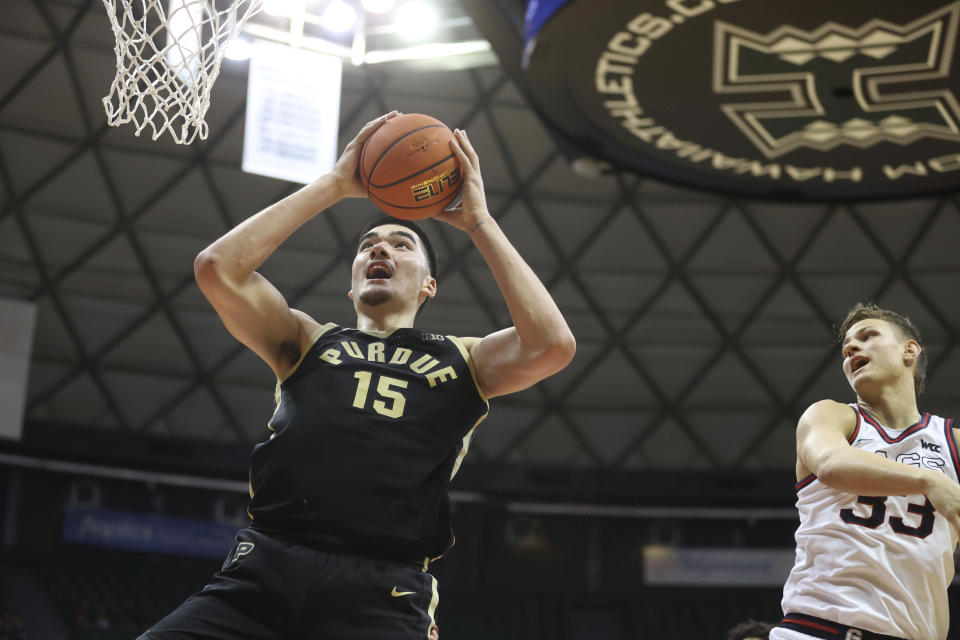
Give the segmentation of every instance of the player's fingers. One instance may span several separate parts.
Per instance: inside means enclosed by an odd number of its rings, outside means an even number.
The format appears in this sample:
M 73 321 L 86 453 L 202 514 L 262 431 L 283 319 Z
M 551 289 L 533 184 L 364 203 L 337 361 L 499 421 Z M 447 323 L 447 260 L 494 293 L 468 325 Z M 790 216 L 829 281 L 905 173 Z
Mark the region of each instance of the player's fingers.
M 378 117 L 373 120 L 368 122 L 364 127 L 364 129 L 377 127 L 381 125 L 388 120 L 400 115 L 398 110 L 393 110 L 389 112 Z
M 384 125 L 389 120 L 400 115 L 396 109 L 367 123 L 360 131 L 356 137 L 357 141 L 362 143 L 380 127 Z
M 467 136 L 466 132 L 461 129 L 456 129 L 454 133 L 470 161 L 471 166 L 476 170 L 479 171 L 479 159 L 477 154 Z
M 456 139 L 449 142 L 449 146 L 457 158 L 464 174 L 473 169 L 473 166 L 461 145 L 460 145 Z

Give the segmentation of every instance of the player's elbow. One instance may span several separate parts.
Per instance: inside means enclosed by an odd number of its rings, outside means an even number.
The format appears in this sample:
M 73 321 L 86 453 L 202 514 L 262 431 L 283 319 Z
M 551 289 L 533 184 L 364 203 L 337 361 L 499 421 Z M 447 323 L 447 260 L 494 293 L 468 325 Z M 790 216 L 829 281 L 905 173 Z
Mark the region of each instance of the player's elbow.
M 208 248 L 199 253 L 194 260 L 194 273 L 195 279 L 202 292 L 207 293 L 223 285 L 225 281 L 224 275 L 215 253 Z
M 823 483 L 830 487 L 836 484 L 840 471 L 835 465 L 820 463 L 822 464 L 811 465 L 810 471 L 815 476 Z
M 558 353 L 558 360 L 562 362 L 561 369 L 570 364 L 574 357 L 576 352 L 576 339 L 568 328 L 556 341 L 556 349 Z
M 827 466 L 822 468 L 819 472 L 813 471 L 813 475 L 816 476 L 819 481 L 826 486 L 839 491 L 846 491 L 850 481 L 850 476 L 844 469 L 834 466 Z
M 215 275 L 216 263 L 216 259 L 207 248 L 198 254 L 195 258 L 193 268 L 196 281 L 202 286 L 204 280 L 208 280 Z
M 809 470 L 825 485 L 832 487 L 844 486 L 849 477 L 849 466 L 845 464 L 844 457 L 839 451 L 833 450 L 828 450 L 816 456 L 812 456 L 808 466 Z
M 550 375 L 563 369 L 570 364 L 574 357 L 576 352 L 576 340 L 572 333 L 568 328 L 564 327 L 562 331 L 557 331 L 555 334 L 551 335 L 543 354 L 541 358 Z

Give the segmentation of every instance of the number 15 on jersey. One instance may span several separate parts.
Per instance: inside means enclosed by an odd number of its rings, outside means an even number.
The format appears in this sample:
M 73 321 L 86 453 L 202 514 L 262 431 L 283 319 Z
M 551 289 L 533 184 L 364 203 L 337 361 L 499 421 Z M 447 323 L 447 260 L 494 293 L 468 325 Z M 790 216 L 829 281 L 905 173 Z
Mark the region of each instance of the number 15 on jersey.
M 405 398 L 396 388 L 402 389 L 408 387 L 408 381 L 381 375 L 377 378 L 376 392 L 381 398 L 373 401 L 372 408 L 378 414 L 394 419 L 402 416 L 405 406 Z M 365 409 L 368 395 L 373 378 L 373 373 L 368 371 L 357 371 L 354 375 L 358 382 L 352 406 L 359 409 Z

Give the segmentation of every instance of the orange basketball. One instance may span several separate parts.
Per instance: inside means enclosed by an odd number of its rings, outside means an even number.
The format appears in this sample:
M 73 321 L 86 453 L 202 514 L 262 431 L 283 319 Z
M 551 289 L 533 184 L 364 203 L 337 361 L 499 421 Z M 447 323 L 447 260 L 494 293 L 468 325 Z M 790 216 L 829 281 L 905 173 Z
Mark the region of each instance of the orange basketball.
M 359 168 L 361 180 L 371 201 L 385 213 L 393 217 L 411 220 L 423 219 L 435 215 L 454 202 L 462 187 L 462 177 L 459 161 L 450 148 L 449 141 L 453 139 L 453 132 L 439 120 L 423 114 L 404 114 L 387 121 L 368 138 L 362 149 Z

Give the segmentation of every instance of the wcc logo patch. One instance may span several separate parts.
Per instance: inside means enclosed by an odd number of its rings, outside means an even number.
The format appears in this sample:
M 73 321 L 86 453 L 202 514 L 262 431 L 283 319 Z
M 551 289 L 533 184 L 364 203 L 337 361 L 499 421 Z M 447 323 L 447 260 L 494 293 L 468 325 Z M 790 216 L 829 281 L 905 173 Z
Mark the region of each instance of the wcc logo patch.
M 628 170 L 705 189 L 793 201 L 872 200 L 960 191 L 960 0 L 842 0 L 569 0 L 528 3 L 524 65 L 530 93 L 540 116 L 564 143 L 561 147 L 570 158 L 602 161 L 593 165 Z

